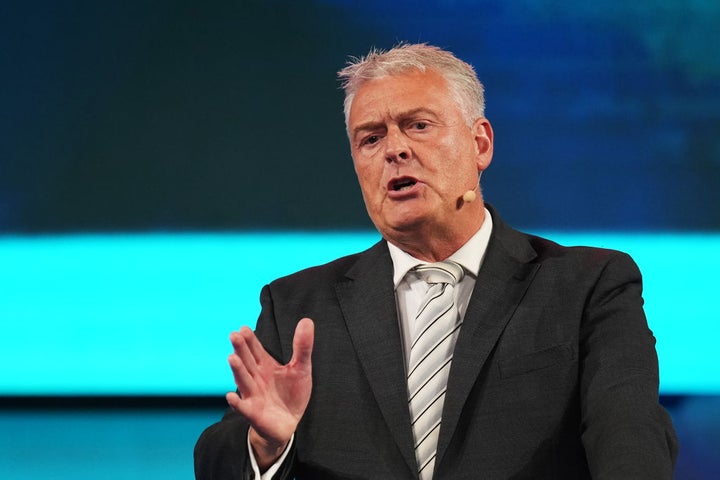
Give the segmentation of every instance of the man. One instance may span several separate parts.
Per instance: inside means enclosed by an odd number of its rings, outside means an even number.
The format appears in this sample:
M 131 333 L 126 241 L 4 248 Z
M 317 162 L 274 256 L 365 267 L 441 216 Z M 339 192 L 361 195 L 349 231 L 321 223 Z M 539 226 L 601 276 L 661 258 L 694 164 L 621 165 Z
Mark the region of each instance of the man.
M 654 341 L 642 311 L 641 277 L 633 261 L 623 253 L 589 248 L 569 248 L 510 229 L 481 198 L 478 178 L 492 161 L 493 131 L 484 114 L 483 89 L 472 68 L 448 52 L 428 45 L 403 45 L 386 52 L 373 52 L 343 69 L 346 123 L 354 165 L 369 215 L 384 239 L 369 250 L 274 281 L 261 292 L 262 311 L 254 334 L 248 327 L 231 335 L 234 351 L 229 360 L 238 391 L 227 395 L 230 413 L 202 434 L 195 451 L 196 477 L 202 479 L 267 478 L 330 479 L 501 479 L 670 478 L 678 449 L 672 424 L 658 402 L 658 373 Z

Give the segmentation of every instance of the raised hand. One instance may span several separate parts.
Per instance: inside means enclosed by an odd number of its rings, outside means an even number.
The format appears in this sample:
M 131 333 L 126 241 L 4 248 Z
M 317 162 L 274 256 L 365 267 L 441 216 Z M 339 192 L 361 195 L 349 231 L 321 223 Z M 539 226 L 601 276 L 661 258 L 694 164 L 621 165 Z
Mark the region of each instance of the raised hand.
M 232 408 L 246 418 L 251 425 L 250 438 L 259 468 L 265 469 L 277 460 L 285 449 L 306 409 L 312 389 L 311 360 L 314 337 L 314 323 L 308 318 L 303 318 L 297 325 L 293 341 L 293 354 L 289 363 L 283 366 L 267 353 L 253 332 L 247 326 L 231 334 L 231 341 L 235 350 L 229 357 L 229 361 L 239 393 L 231 392 L 226 395 L 228 403 Z

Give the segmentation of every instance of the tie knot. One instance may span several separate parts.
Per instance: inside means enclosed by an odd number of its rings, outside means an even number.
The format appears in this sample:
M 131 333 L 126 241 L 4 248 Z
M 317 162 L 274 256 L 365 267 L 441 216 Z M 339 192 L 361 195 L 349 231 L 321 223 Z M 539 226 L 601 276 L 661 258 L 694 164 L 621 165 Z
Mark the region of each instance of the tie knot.
M 462 266 L 455 262 L 448 260 L 445 261 L 418 265 L 414 269 L 420 277 L 428 283 L 446 283 L 454 285 L 463 278 L 464 272 Z

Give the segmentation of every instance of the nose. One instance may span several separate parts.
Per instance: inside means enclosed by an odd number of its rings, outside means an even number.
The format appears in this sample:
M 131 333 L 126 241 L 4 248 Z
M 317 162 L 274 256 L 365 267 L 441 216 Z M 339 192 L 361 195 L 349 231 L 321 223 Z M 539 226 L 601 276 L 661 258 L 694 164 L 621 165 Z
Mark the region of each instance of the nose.
M 385 157 L 387 162 L 390 163 L 403 161 L 407 161 L 411 156 L 411 150 L 406 137 L 399 128 L 393 128 L 388 130 L 385 141 Z

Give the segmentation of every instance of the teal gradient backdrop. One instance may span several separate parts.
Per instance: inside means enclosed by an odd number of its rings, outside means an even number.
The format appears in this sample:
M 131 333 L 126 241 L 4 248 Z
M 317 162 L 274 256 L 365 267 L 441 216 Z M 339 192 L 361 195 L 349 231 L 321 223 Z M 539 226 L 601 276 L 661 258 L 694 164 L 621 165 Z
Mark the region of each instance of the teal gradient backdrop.
M 387 48 L 401 40 L 427 42 L 447 48 L 474 65 L 487 89 L 487 114 L 495 129 L 495 158 L 483 177 L 484 195 L 511 225 L 567 243 L 604 246 L 629 251 L 643 270 L 648 320 L 658 339 L 663 396 L 682 442 L 676 476 L 679 480 L 720 479 L 720 388 L 718 272 L 720 219 L 720 3 L 716 0 L 669 0 L 574 2 L 551 0 L 167 0 L 112 2 L 89 0 L 31 0 L 0 5 L 0 402 L 0 479 L 79 479 L 192 478 L 192 446 L 200 431 L 223 413 L 223 392 L 233 387 L 226 363 L 229 331 L 255 322 L 261 285 L 285 273 L 367 247 L 377 238 L 366 215 L 349 156 L 335 74 L 349 55 L 362 55 L 372 46 Z
M 339 233 L 255 233 L 239 234 L 62 236 L 0 238 L 0 316 L 3 320 L 0 338 L 0 395 L 220 395 L 233 388 L 225 356 L 230 353 L 229 333 L 243 325 L 254 326 L 259 310 L 258 294 L 262 286 L 275 278 L 367 248 L 379 238 L 375 232 Z M 720 394 L 720 352 L 715 345 L 720 332 L 715 275 L 720 269 L 720 234 L 622 233 L 551 233 L 547 235 L 566 245 L 594 245 L 624 250 L 632 255 L 644 273 L 644 295 L 649 323 L 656 336 L 661 369 L 661 391 L 665 394 Z

